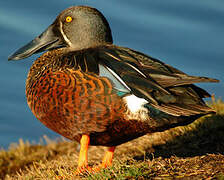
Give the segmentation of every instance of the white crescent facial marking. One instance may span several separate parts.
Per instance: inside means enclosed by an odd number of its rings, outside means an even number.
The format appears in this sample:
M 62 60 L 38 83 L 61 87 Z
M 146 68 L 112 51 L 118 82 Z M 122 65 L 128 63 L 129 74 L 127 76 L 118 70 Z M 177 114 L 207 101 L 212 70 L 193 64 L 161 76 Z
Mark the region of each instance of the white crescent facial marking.
M 60 32 L 61 32 L 64 39 L 69 45 L 71 47 L 72 47 L 72 43 L 71 42 L 67 37 L 63 30 L 62 26 L 63 26 L 62 22 L 60 22 Z

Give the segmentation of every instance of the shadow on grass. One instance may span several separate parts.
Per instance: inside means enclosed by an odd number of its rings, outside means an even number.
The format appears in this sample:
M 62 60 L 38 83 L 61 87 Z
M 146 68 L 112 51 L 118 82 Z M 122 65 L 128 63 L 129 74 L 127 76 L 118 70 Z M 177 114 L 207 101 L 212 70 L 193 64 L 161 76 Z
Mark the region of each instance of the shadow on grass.
M 224 115 L 212 115 L 203 117 L 197 120 L 191 124 L 185 127 L 180 127 L 172 129 L 164 133 L 162 139 L 166 139 L 166 136 L 172 138 L 168 138 L 169 140 L 164 143 L 154 145 L 150 148 L 146 150 L 146 156 L 138 156 L 134 157 L 135 160 L 152 159 L 157 157 L 170 158 L 171 156 L 184 157 L 191 157 L 204 155 L 209 154 L 224 154 Z

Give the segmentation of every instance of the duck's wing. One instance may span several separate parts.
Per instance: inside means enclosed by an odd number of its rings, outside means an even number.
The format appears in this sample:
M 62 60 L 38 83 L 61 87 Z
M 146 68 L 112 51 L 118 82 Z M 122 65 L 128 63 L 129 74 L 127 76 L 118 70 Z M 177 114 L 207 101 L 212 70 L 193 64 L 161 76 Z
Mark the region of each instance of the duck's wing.
M 176 116 L 186 116 L 211 112 L 212 110 L 206 106 L 202 99 L 202 98 L 211 96 L 206 91 L 192 84 L 192 83 L 205 82 L 218 82 L 218 80 L 210 78 L 204 77 L 189 76 L 175 68 L 149 56 L 146 55 L 128 48 L 120 47 L 112 45 L 103 46 L 86 50 L 86 62 L 85 64 L 87 68 L 91 69 L 91 58 L 98 66 L 98 70 L 93 71 L 101 76 L 107 76 L 115 85 L 113 86 L 122 92 L 133 94 L 137 97 L 147 99 L 149 105 L 163 112 Z
M 102 46 L 100 47 L 87 49 L 79 53 L 73 52 L 65 56 L 71 59 L 70 54 L 74 56 L 73 59 L 75 59 L 74 68 L 80 68 L 82 71 L 90 73 L 92 72 L 101 76 L 107 77 L 113 82 L 114 88 L 121 92 L 118 94 L 131 93 L 137 95 L 137 96 L 145 99 L 149 102 L 154 104 L 158 104 L 158 103 L 151 93 L 155 90 L 167 95 L 171 93 L 167 91 L 167 90 L 160 85 L 152 78 L 140 70 L 136 65 L 131 63 L 127 60 L 118 54 L 118 48 L 114 46 Z
M 116 50 L 118 56 L 119 55 L 122 59 L 122 60 L 133 65 L 134 66 L 138 69 L 140 69 L 142 73 L 148 75 L 152 78 L 159 84 L 163 87 L 178 86 L 188 84 L 203 82 L 218 82 L 218 80 L 211 78 L 206 77 L 190 76 L 175 68 L 167 64 L 166 64 L 159 60 L 146 55 L 128 48 L 121 47 L 120 46 L 118 50 Z

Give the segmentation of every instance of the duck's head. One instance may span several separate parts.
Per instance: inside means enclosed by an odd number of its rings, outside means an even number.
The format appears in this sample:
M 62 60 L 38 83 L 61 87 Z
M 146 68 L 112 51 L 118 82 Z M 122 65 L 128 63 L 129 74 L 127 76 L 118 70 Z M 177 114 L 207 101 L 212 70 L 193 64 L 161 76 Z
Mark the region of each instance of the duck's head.
M 58 48 L 65 48 L 69 50 L 79 50 L 107 43 L 112 44 L 112 37 L 110 28 L 108 23 L 104 16 L 96 9 L 90 7 L 84 6 L 75 6 L 67 9 L 61 12 L 54 22 L 40 35 L 30 42 L 18 50 L 7 59 L 12 60 L 17 60 L 26 58 L 30 56 L 35 53 L 37 53 L 51 49 Z

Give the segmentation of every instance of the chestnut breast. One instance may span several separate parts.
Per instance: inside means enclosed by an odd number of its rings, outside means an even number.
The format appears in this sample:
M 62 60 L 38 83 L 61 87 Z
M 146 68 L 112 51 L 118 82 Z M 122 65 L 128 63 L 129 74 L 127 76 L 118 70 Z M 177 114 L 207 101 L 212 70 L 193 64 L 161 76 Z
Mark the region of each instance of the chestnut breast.
M 79 134 L 86 134 L 105 131 L 106 127 L 112 124 L 116 120 L 123 118 L 125 110 L 125 106 L 123 100 L 113 91 L 112 84 L 108 79 L 89 72 L 84 72 L 79 68 L 75 68 L 76 66 L 70 62 L 68 58 L 59 63 L 58 61 L 62 61 L 62 54 L 60 50 L 55 50 L 46 53 L 35 61 L 30 70 L 27 80 L 26 89 L 26 93 L 28 104 L 34 114 L 41 122 L 54 131 L 70 139 L 74 139 Z M 57 59 L 53 57 L 57 55 Z

